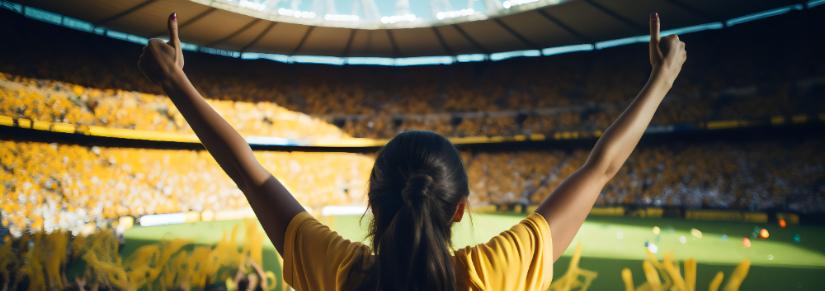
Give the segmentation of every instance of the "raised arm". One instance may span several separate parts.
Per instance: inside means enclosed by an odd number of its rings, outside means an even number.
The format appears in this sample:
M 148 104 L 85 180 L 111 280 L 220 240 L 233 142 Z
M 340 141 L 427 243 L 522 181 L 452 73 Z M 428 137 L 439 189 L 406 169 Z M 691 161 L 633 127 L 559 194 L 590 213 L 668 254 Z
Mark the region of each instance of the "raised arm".
M 608 128 L 598 140 L 585 163 L 576 171 L 562 182 L 558 188 L 538 206 L 537 212 L 545 217 L 549 223 L 552 232 L 554 260 L 558 259 L 570 243 L 590 211 L 603 188 L 616 174 L 635 148 L 661 102 L 677 77 L 686 58 L 685 44 L 675 35 L 665 37 L 660 47 L 659 32 L 659 14 L 652 14 L 650 20 L 650 37 L 649 54 L 652 71 L 648 81 L 629 106 Z
M 149 79 L 161 85 L 208 151 L 244 194 L 268 236 L 279 252 L 283 255 L 283 241 L 287 225 L 295 215 L 304 210 L 283 185 L 257 162 L 249 145 L 205 100 L 188 79 L 183 70 L 184 62 L 178 32 L 176 14 L 172 13 L 168 20 L 168 26 L 170 39 L 168 43 L 153 38 L 144 49 L 138 63 L 140 69 Z

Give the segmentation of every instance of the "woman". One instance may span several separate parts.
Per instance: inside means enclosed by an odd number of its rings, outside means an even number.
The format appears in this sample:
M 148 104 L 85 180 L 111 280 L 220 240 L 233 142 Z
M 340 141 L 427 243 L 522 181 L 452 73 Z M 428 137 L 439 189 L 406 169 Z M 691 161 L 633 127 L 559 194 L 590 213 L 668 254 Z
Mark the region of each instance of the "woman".
M 516 225 L 485 243 L 455 251 L 450 248 L 451 224 L 460 220 L 467 204 L 468 188 L 467 177 L 458 153 L 448 140 L 432 132 L 407 132 L 394 137 L 379 153 L 370 177 L 368 199 L 373 218 L 370 228 L 372 247 L 342 239 L 307 213 L 283 185 L 256 161 L 249 146 L 241 136 L 210 107 L 190 82 L 182 69 L 184 65 L 175 12 L 168 19 L 169 43 L 152 38 L 140 57 L 139 67 L 148 78 L 161 85 L 210 153 L 245 195 L 268 236 L 284 259 L 284 280 L 299 290 L 544 290 L 552 279 L 552 264 L 568 246 L 607 182 L 615 175 L 634 149 L 658 107 L 678 75 L 686 58 L 685 44 L 675 35 L 664 38 L 660 47 L 658 14 L 651 15 L 649 57 L 652 68 L 649 80 L 629 106 L 598 140 L 585 163 L 542 202 L 535 212 Z

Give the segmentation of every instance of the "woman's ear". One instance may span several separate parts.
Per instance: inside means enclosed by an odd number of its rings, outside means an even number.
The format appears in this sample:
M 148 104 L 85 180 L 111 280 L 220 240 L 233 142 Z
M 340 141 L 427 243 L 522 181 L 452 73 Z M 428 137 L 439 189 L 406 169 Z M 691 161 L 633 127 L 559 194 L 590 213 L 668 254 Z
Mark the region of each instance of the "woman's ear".
M 463 219 L 465 209 L 468 202 L 467 198 L 463 198 L 457 205 L 453 218 L 453 222 L 459 222 Z

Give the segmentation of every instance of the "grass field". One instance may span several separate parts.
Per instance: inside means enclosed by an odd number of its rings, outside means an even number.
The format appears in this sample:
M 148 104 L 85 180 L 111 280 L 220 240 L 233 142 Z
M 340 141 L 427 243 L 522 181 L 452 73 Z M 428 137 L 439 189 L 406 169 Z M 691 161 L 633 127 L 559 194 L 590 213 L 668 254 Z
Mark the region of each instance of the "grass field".
M 742 290 L 821 290 L 825 276 L 825 227 L 809 226 L 790 226 L 784 230 L 775 225 L 760 225 L 749 223 L 696 221 L 664 218 L 590 217 L 572 244 L 580 243 L 583 247 L 583 257 L 580 264 L 581 268 L 595 271 L 599 273 L 590 290 L 623 290 L 619 271 L 625 267 L 630 267 L 634 275 L 634 283 L 639 284 L 643 279 L 641 262 L 645 254 L 644 241 L 654 242 L 658 247 L 660 259 L 663 253 L 672 252 L 678 259 L 695 258 L 699 261 L 697 280 L 698 290 L 705 290 L 716 272 L 723 271 L 727 277 L 737 263 L 746 258 L 752 261 L 750 272 L 742 286 Z M 223 232 L 228 231 L 240 221 L 221 221 L 175 225 L 133 228 L 126 233 L 126 245 L 123 250 L 123 255 L 127 255 L 140 245 L 170 238 L 186 238 L 200 244 L 211 244 L 218 240 Z M 508 214 L 476 214 L 454 227 L 454 244 L 456 248 L 485 241 L 491 237 L 518 222 L 523 216 Z M 359 223 L 360 216 L 334 216 L 321 219 L 345 237 L 357 241 L 363 241 L 368 217 Z M 770 233 L 770 239 L 752 239 L 752 247 L 744 248 L 742 238 L 750 235 L 755 227 L 766 227 Z M 272 244 L 265 244 L 265 268 L 281 274 Z M 565 274 L 572 246 L 555 265 L 555 278 Z M 702 235 L 699 239 L 691 235 L 691 228 L 701 229 Z M 658 237 L 651 230 L 658 225 L 661 231 Z M 799 235 L 800 241 L 794 242 L 793 235 Z

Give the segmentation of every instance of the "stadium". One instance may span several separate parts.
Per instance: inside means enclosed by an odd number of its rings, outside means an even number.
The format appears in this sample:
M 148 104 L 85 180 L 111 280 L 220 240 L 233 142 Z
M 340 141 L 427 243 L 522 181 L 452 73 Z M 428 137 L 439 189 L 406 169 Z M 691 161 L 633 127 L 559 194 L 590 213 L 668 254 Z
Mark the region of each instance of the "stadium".
M 627 154 L 586 207 L 585 220 L 558 254 L 542 284 L 511 288 L 468 288 L 481 290 L 820 290 L 825 269 L 825 59 L 825 1 L 544 0 L 424 1 L 394 0 L 77 0 L 0 0 L 0 140 L 0 290 L 316 290 L 294 274 L 299 264 L 282 250 L 303 249 L 301 243 L 287 242 L 292 226 L 289 219 L 275 236 L 264 221 L 283 210 L 250 197 L 255 188 L 236 178 L 244 167 L 227 162 L 222 131 L 208 129 L 225 124 L 261 166 L 297 206 L 348 241 L 374 245 L 376 169 L 401 133 L 432 131 L 454 144 L 466 175 L 468 195 L 448 227 L 451 255 L 492 240 L 544 210 L 581 170 L 642 102 L 651 69 L 652 12 L 663 43 L 675 34 L 690 53 L 652 117 L 640 129 Z M 159 46 L 174 48 L 172 60 L 192 83 L 191 92 L 159 82 L 144 58 Z M 213 108 L 222 124 L 196 122 L 204 108 Z M 198 107 L 185 105 L 182 91 L 202 95 Z M 553 238 L 564 235 L 545 214 Z

